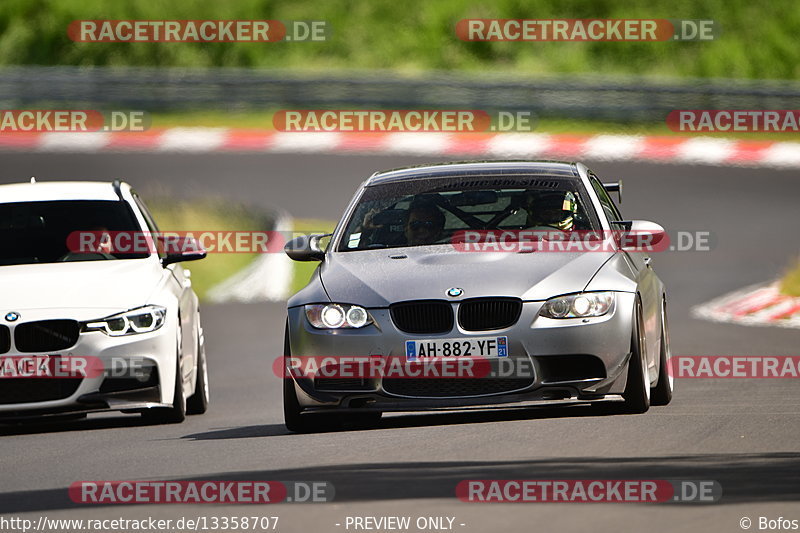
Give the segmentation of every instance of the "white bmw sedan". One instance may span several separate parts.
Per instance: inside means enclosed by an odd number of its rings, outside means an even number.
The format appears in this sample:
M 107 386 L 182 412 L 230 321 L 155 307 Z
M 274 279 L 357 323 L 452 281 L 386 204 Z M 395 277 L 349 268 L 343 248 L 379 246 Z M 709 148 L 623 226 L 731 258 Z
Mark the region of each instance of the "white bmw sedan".
M 181 423 L 187 414 L 205 413 L 208 405 L 208 381 L 204 343 L 197 297 L 192 288 L 190 273 L 180 262 L 204 258 L 206 252 L 192 245 L 173 253 L 159 245 L 158 227 L 139 196 L 124 182 L 33 182 L 0 186 L 0 421 L 47 417 L 81 417 L 90 412 L 107 411 L 138 413 L 153 423 Z M 150 244 L 121 250 L 112 246 L 75 249 L 75 236 L 93 236 L 139 238 Z

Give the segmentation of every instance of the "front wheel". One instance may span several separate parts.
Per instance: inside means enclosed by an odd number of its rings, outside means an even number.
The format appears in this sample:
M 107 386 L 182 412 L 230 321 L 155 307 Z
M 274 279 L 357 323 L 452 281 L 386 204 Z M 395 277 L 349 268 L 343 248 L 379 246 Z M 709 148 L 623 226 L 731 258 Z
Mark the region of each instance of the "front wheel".
M 668 367 L 671 355 L 669 340 L 669 331 L 667 323 L 666 308 L 665 300 L 662 304 L 662 312 L 660 354 L 659 375 L 657 383 L 651 390 L 651 405 L 663 406 L 670 404 L 673 394 L 673 377 Z
M 376 425 L 382 416 L 382 412 L 346 413 L 302 413 L 303 409 L 298 400 L 294 380 L 289 376 L 285 374 L 282 378 L 283 384 L 283 401 L 284 423 L 288 430 L 297 433 L 310 433 L 339 430 L 346 426 L 350 426 L 358 428 L 367 428 Z M 291 355 L 288 333 L 288 324 L 286 325 L 284 341 L 284 357 L 288 359 Z M 288 368 L 288 362 L 284 361 L 284 369 Z
M 147 423 L 154 424 L 165 424 L 180 423 L 184 421 L 186 416 L 186 400 L 183 392 L 181 368 L 179 354 L 176 366 L 175 388 L 172 407 L 160 407 L 148 409 L 142 412 L 142 417 Z
M 329 431 L 340 429 L 342 421 L 341 417 L 336 414 L 330 414 L 312 413 L 302 414 L 302 409 L 297 399 L 294 382 L 290 377 L 283 377 L 283 397 L 284 419 L 285 425 L 289 431 L 297 433 L 311 433 Z
M 209 391 L 207 365 L 205 350 L 204 345 L 198 337 L 197 350 L 198 358 L 197 371 L 197 375 L 194 393 L 187 399 L 187 414 L 193 415 L 196 414 L 202 414 L 206 412 L 209 404 Z
M 283 396 L 284 422 L 288 430 L 297 433 L 309 433 L 334 431 L 347 428 L 362 429 L 371 428 L 378 424 L 382 416 L 381 411 L 372 411 L 360 413 L 310 413 L 302 414 L 302 409 L 297 399 L 294 381 L 288 377 L 283 377 Z
M 283 387 L 283 403 L 284 419 L 285 425 L 289 431 L 300 433 L 310 433 L 324 431 L 334 429 L 337 425 L 338 419 L 334 417 L 324 417 L 318 414 L 302 414 L 302 409 L 297 398 L 294 381 L 289 375 L 282 375 Z M 291 351 L 289 343 L 288 326 L 288 322 L 285 329 L 284 344 L 284 369 L 289 368 L 287 358 L 291 357 Z
M 611 403 L 599 402 L 591 405 L 604 414 L 639 414 L 648 411 L 650 404 L 650 386 L 645 353 L 645 344 L 642 337 L 643 325 L 641 304 L 637 296 L 634 313 L 631 337 L 631 353 L 629 361 L 625 390 L 622 394 L 624 401 Z
M 628 372 L 625 390 L 622 395 L 625 401 L 622 407 L 623 412 L 633 414 L 645 413 L 650 408 L 650 387 L 646 356 L 646 349 L 643 337 L 643 314 L 640 301 L 637 297 L 631 341 L 631 355 L 628 367 Z

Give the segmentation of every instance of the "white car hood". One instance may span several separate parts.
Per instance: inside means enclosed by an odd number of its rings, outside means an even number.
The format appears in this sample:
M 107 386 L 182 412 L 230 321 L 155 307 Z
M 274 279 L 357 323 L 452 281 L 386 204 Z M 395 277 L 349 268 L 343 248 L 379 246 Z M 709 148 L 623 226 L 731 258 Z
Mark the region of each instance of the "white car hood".
M 121 260 L 87 261 L 5 266 L 0 267 L 0 307 L 4 312 L 31 309 L 71 309 L 86 308 L 120 311 L 146 304 L 164 273 L 158 261 L 151 259 L 125 259 Z

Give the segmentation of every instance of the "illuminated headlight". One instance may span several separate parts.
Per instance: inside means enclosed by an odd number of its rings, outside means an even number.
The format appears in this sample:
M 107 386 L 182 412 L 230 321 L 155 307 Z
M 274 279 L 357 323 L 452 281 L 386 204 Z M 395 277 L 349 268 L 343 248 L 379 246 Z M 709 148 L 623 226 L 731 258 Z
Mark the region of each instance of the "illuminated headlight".
M 313 327 L 321 329 L 360 328 L 368 324 L 372 323 L 372 319 L 368 312 L 362 307 L 354 305 L 345 305 L 344 304 L 314 304 L 305 306 L 305 311 L 307 318 Z
M 150 305 L 128 311 L 102 319 L 93 321 L 89 321 L 84 323 L 83 331 L 101 331 L 110 336 L 121 336 L 152 332 L 162 327 L 165 321 L 166 315 L 166 308 L 154 305 Z
M 614 292 L 591 292 L 589 293 L 581 293 L 556 297 L 547 300 L 541 309 L 540 315 L 545 317 L 558 319 L 565 318 L 574 318 L 597 317 L 607 314 L 614 306 Z

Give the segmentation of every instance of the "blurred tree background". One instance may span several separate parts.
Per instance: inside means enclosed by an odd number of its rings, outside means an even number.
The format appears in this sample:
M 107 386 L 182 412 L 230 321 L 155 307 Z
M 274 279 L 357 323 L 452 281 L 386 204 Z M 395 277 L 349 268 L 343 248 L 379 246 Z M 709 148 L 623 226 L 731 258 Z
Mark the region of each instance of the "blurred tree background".
M 646 3 L 627 0 L 416 0 L 290 0 L 240 0 L 221 2 L 194 0 L 167 3 L 162 0 L 3 0 L 0 4 L 0 65 L 53 65 L 284 68 L 304 70 L 355 69 L 390 69 L 413 76 L 432 69 L 528 76 L 559 74 L 639 75 L 675 77 L 710 77 L 795 80 L 800 73 L 800 53 L 796 33 L 800 25 L 800 10 L 795 0 L 776 0 L 767 4 L 744 0 L 650 0 Z M 714 19 L 722 28 L 720 39 L 710 42 L 462 42 L 455 36 L 455 24 L 463 18 L 655 18 Z M 327 20 L 332 34 L 327 42 L 233 43 L 73 43 L 66 35 L 70 21 L 85 19 L 144 19 L 148 20 L 203 19 L 226 19 Z

